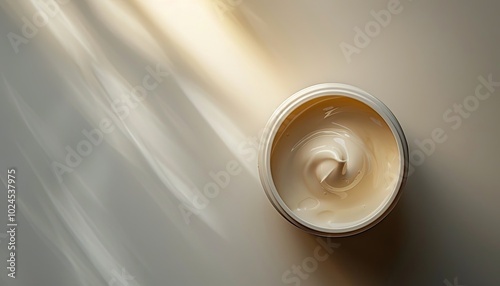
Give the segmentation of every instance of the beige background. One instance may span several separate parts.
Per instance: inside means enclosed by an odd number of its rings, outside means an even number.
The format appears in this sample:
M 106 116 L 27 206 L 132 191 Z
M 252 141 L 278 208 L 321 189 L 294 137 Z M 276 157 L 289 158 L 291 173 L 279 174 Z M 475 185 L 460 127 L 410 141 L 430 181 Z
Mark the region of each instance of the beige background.
M 174 1 L 86 1 L 69 1 L 15 53 L 7 34 L 22 35 L 23 17 L 30 20 L 37 12 L 28 1 L 5 1 L 0 7 L 0 151 L 1 177 L 5 180 L 7 167 L 18 168 L 18 277 L 14 280 L 6 276 L 7 241 L 0 236 L 0 280 L 2 285 L 296 285 L 282 280 L 284 273 L 313 255 L 318 243 L 315 238 L 291 226 L 271 207 L 259 183 L 252 137 L 257 137 L 274 109 L 287 97 L 308 85 L 325 82 L 340 82 L 355 85 L 378 97 L 393 111 L 405 131 L 412 151 L 418 148 L 414 141 L 430 138 L 434 129 L 441 128 L 447 136 L 411 175 L 398 206 L 383 222 L 368 232 L 353 237 L 333 240 L 341 245 L 299 285 L 500 285 L 500 250 L 498 222 L 500 215 L 500 184 L 498 179 L 500 86 L 456 127 L 442 118 L 447 111 L 474 94 L 481 75 L 500 82 L 500 5 L 498 1 L 401 0 L 400 12 L 348 63 L 339 45 L 343 42 L 353 45 L 356 31 L 374 19 L 370 12 L 385 9 L 390 1 L 275 1 L 253 0 L 212 2 L 192 0 L 175 5 Z M 67 147 L 74 148 L 86 138 L 81 131 L 97 129 L 104 118 L 114 118 L 112 131 L 60 182 L 51 170 L 54 162 L 64 163 Z M 128 115 L 120 118 L 112 102 L 125 102 L 121 95 L 138 85 L 160 63 L 160 83 L 138 104 L 128 105 Z M 204 202 L 204 208 L 186 219 L 187 206 L 200 205 L 192 190 L 217 183 L 210 174 L 226 169 L 233 172 L 228 183 Z M 2 188 L 0 205 L 2 225 L 6 217 L 6 189 Z

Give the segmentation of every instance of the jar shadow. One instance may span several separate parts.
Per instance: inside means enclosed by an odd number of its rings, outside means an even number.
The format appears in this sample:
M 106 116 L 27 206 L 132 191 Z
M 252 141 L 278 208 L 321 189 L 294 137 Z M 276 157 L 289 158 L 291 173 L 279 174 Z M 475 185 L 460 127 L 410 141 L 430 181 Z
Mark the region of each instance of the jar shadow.
M 370 229 L 359 234 L 342 238 L 318 238 L 326 242 L 339 244 L 339 246 L 326 262 L 325 269 L 335 269 L 335 271 L 321 271 L 321 275 L 325 277 L 318 277 L 322 281 L 336 281 L 341 277 L 331 277 L 332 272 L 343 274 L 341 280 L 346 281 L 353 285 L 386 285 L 386 284 L 395 268 L 401 253 L 402 244 L 406 235 L 405 224 L 405 208 L 408 203 L 402 198 L 389 215 L 379 223 Z

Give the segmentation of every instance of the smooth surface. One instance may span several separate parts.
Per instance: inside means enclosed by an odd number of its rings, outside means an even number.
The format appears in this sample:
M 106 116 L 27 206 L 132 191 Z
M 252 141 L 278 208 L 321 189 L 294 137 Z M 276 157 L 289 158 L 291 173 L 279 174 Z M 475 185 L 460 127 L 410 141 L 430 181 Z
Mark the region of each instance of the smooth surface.
M 499 130 L 500 86 L 487 81 L 500 82 L 500 3 L 495 0 L 402 1 L 396 7 L 392 1 L 280 1 L 260 0 L 232 1 L 225 11 L 213 9 L 213 2 L 188 0 L 169 6 L 176 1 L 68 1 L 47 25 L 30 32 L 16 54 L 7 35 L 12 32 L 22 36 L 23 17 L 32 21 L 35 11 L 29 1 L 6 0 L 0 4 L 0 177 L 5 181 L 8 167 L 17 167 L 18 205 L 18 277 L 14 280 L 6 276 L 7 242 L 0 226 L 0 285 L 215 285 L 500 285 L 500 231 Z M 258 180 L 256 153 L 261 130 L 275 108 L 293 92 L 320 82 L 341 82 L 357 86 L 378 97 L 393 111 L 404 129 L 413 155 L 411 175 L 397 207 L 384 221 L 364 234 L 342 239 L 320 240 L 292 226 L 277 213 L 267 199 Z M 0 203 L 0 223 L 6 223 L 6 189 L 2 188 Z M 360 47 L 347 60 L 340 46 L 343 42 L 354 47 L 356 38 Z M 355 36 L 368 24 L 372 37 Z M 385 15 L 378 31 L 374 15 Z M 54 171 L 54 161 L 69 167 Z M 79 147 L 86 156 L 71 156 Z

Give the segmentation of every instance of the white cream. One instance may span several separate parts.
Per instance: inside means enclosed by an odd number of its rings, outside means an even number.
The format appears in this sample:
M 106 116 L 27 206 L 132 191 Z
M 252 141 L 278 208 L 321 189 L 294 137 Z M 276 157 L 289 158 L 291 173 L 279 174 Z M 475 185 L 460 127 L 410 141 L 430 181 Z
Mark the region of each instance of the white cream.
M 351 98 L 330 96 L 316 99 L 304 104 L 292 113 L 279 130 L 273 143 L 271 154 L 271 171 L 273 180 L 280 197 L 292 212 L 303 220 L 317 227 L 343 229 L 363 222 L 374 216 L 390 198 L 396 187 L 400 173 L 400 158 L 398 146 L 393 134 L 383 119 L 372 109 L 363 103 Z

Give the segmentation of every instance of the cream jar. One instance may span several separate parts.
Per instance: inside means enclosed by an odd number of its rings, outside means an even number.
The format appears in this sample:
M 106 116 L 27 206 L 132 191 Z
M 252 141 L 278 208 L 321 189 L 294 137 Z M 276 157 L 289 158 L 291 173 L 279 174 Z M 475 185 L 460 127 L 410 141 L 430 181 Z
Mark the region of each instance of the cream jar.
M 311 86 L 298 92 L 282 103 L 269 120 L 262 139 L 259 152 L 259 175 L 266 194 L 279 213 L 295 226 L 314 234 L 324 236 L 347 236 L 361 232 L 373 226 L 384 218 L 394 207 L 399 197 L 407 175 L 408 167 L 408 147 L 403 131 L 394 115 L 381 101 L 362 90 L 349 85 L 328 83 Z

